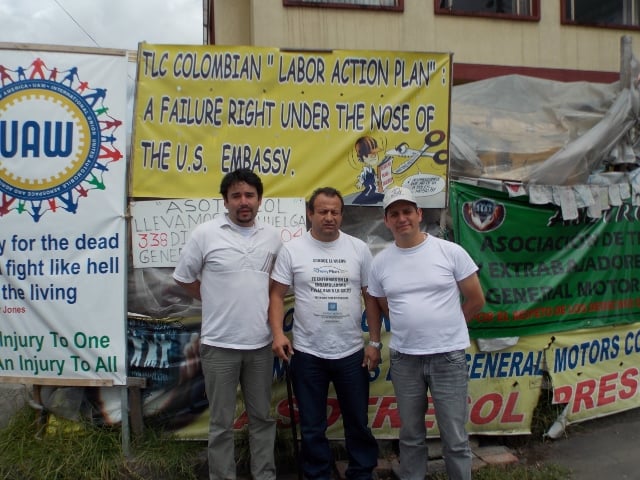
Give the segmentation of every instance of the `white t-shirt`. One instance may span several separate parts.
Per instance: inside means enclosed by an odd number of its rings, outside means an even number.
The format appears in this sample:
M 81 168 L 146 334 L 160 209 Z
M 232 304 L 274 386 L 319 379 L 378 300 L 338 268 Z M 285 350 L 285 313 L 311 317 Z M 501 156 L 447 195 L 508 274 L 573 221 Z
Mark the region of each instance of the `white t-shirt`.
M 373 261 L 368 284 L 368 293 L 375 297 L 387 297 L 392 337 L 389 347 L 402 353 L 421 355 L 447 352 L 467 348 L 470 344 L 467 326 L 462 311 L 460 293 L 457 283 L 476 272 L 478 268 L 466 251 L 457 244 L 428 235 L 424 242 L 413 248 L 399 248 L 394 243 L 377 255 Z
M 301 237 L 293 240 L 284 245 L 277 259 L 271 276 L 273 280 L 285 285 L 293 286 L 295 297 L 293 333 L 294 349 L 326 359 L 334 359 L 343 358 L 354 353 L 363 347 L 362 312 L 362 288 L 366 286 L 372 257 L 366 243 L 341 231 L 338 239 L 332 242 L 324 242 L 314 239 L 308 231 Z
M 196 227 L 184 247 L 173 275 L 176 280 L 186 283 L 201 279 L 202 315 L 201 342 L 208 345 L 236 349 L 255 349 L 263 347 L 272 341 L 268 320 L 268 298 L 269 275 L 281 246 L 280 235 L 275 227 L 255 221 L 255 230 L 248 236 L 231 225 L 226 215 L 221 215 Z

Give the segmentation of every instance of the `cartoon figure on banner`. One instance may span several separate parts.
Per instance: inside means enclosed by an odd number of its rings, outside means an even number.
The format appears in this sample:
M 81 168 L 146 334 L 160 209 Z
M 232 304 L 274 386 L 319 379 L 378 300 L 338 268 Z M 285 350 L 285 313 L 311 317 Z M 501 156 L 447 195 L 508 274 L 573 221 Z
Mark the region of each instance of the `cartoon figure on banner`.
M 377 141 L 369 135 L 358 138 L 355 144 L 355 150 L 357 161 L 363 165 L 355 185 L 358 190 L 361 190 L 360 194 L 353 200 L 353 204 L 375 204 L 381 202 L 383 197 L 382 191 L 383 187 L 380 181 L 378 168 L 380 164 L 378 154 L 382 149 L 378 145 Z
M 397 175 L 402 174 L 415 164 L 420 158 L 427 157 L 431 157 L 436 164 L 441 165 L 446 165 L 448 161 L 448 151 L 445 149 L 441 149 L 435 152 L 430 152 L 429 149 L 433 147 L 439 146 L 444 142 L 446 135 L 444 131 L 440 130 L 433 130 L 426 135 L 424 144 L 419 150 L 411 148 L 406 142 L 401 143 L 394 149 L 388 150 L 385 155 L 389 156 L 402 158 L 405 160 L 398 166 L 392 168 L 392 174 Z
M 408 143 L 404 142 L 385 152 L 385 159 L 390 159 L 380 167 L 381 177 L 390 179 L 387 185 L 393 183 L 409 188 L 418 199 L 423 198 L 421 204 L 435 206 L 439 203 L 437 199 L 444 205 L 444 199 L 446 183 L 446 167 L 448 163 L 449 156 L 445 141 L 446 133 L 441 130 L 434 130 L 426 134 L 423 145 L 419 148 L 411 148 Z M 426 163 L 417 161 L 430 157 L 433 161 Z M 424 200 L 428 196 L 432 201 Z M 431 151 L 434 147 L 438 150 Z M 443 170 L 441 175 L 438 170 Z
M 373 136 L 367 135 L 360 137 L 355 143 L 355 157 L 362 166 L 355 186 L 360 192 L 355 195 L 349 195 L 345 197 L 345 203 L 357 205 L 372 205 L 381 204 L 384 192 L 390 185 L 398 184 L 411 189 L 417 198 L 429 197 L 429 200 L 423 200 L 420 204 L 435 206 L 445 203 L 446 171 L 449 155 L 446 145 L 446 133 L 441 130 L 434 130 L 427 133 L 424 139 L 424 144 L 418 148 L 411 148 L 407 142 L 402 142 L 394 148 L 386 149 L 384 156 L 380 161 L 380 153 L 384 150 Z M 427 163 L 417 161 L 431 157 L 432 161 Z M 350 160 L 351 165 L 355 167 L 355 163 Z
M 110 164 L 124 159 L 118 139 L 124 137 L 121 121 L 108 114 L 107 88 L 89 87 L 89 82 L 81 80 L 78 67 L 63 68 L 50 68 L 38 57 L 28 67 L 0 65 L 0 177 L 0 218 L 11 213 L 26 213 L 37 223 L 46 212 L 54 213 L 61 210 L 76 214 L 80 198 L 87 197 L 91 190 L 106 190 L 105 178 Z M 63 76 L 61 81 L 56 80 L 59 73 Z

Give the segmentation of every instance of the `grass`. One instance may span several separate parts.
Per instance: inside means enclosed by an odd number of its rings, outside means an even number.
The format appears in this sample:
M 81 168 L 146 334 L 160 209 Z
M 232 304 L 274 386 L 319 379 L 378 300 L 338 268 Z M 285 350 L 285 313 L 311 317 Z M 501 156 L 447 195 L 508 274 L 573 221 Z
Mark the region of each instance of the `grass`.
M 123 457 L 121 432 L 119 427 L 98 426 L 87 423 L 73 422 L 52 417 L 47 424 L 43 424 L 34 410 L 27 406 L 14 415 L 8 427 L 0 431 L 0 480 L 75 480 L 92 479 L 115 480 L 165 480 L 174 479 L 195 480 L 206 478 L 206 443 L 179 439 L 157 426 L 147 425 L 142 436 L 132 439 L 132 457 Z M 534 461 L 500 466 L 486 466 L 473 473 L 473 480 L 566 480 L 570 478 L 569 473 L 561 467 Z M 561 406 L 551 405 L 550 396 L 544 390 L 535 413 L 531 436 L 504 437 L 504 444 L 515 450 L 527 449 L 543 442 L 543 434 L 554 421 Z M 276 458 L 279 472 L 295 475 L 295 466 L 291 433 L 287 431 L 279 432 L 276 441 Z M 247 432 L 239 434 L 236 446 L 238 470 L 246 475 L 248 471 L 248 455 Z M 446 474 L 435 473 L 428 476 L 428 480 L 446 480 Z M 339 447 L 335 452 L 336 459 L 342 457 Z
M 53 418 L 44 426 L 31 408 L 25 407 L 14 415 L 9 425 L 0 432 L 0 480 L 45 480 L 117 479 L 154 480 L 178 478 L 188 480 L 198 478 L 194 468 L 203 449 L 203 443 L 176 441 L 169 435 L 160 431 L 148 428 L 142 437 L 134 440 L 133 446 L 135 454 L 134 458 L 125 458 L 122 453 L 121 433 L 119 428 L 97 426 Z
M 566 468 L 556 465 L 550 465 L 539 462 L 527 463 L 522 461 L 518 463 L 502 465 L 490 465 L 484 466 L 472 472 L 472 480 L 571 480 L 570 473 Z M 442 471 L 427 474 L 426 480 L 448 480 L 448 476 Z M 334 457 L 344 459 L 346 458 L 346 452 L 342 446 L 336 451 L 334 448 Z M 379 476 L 379 480 L 396 480 L 396 477 L 390 473 L 386 476 Z M 386 452 L 391 457 L 396 457 L 395 448 L 390 446 Z M 385 450 L 381 450 L 381 454 L 385 454 Z M 430 468 L 434 468 L 430 462 Z M 439 468 L 445 468 L 442 464 Z
M 515 466 L 512 465 L 508 466 L 486 466 L 472 473 L 473 480 L 566 480 L 570 479 L 569 472 L 565 469 L 554 465 L 534 466 L 517 465 Z M 428 476 L 428 480 L 447 480 L 446 474 L 437 474 Z

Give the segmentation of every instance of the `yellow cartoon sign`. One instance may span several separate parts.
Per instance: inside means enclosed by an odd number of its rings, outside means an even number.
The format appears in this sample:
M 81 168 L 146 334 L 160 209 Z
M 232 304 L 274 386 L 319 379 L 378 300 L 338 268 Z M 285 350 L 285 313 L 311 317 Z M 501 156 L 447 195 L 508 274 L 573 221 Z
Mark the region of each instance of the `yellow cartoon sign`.
M 272 48 L 213 46 L 177 46 L 141 44 L 138 53 L 138 76 L 135 100 L 132 169 L 132 193 L 134 197 L 180 198 L 209 196 L 227 172 L 242 167 L 251 169 L 262 177 L 267 195 L 273 197 L 307 197 L 314 187 L 332 185 L 342 192 L 347 204 L 375 205 L 381 203 L 383 189 L 391 184 L 408 186 L 413 190 L 422 206 L 436 208 L 445 206 L 448 166 L 451 54 L 372 51 L 293 52 Z

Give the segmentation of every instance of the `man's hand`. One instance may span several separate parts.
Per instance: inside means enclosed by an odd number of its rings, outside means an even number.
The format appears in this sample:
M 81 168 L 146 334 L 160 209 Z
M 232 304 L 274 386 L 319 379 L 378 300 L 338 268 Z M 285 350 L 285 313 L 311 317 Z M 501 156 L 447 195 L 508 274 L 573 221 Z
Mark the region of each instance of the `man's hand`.
M 381 352 L 379 348 L 369 345 L 365 346 L 364 357 L 362 367 L 366 367 L 369 371 L 373 371 L 380 364 L 382 360 L 381 356 Z
M 290 358 L 294 352 L 290 340 L 285 334 L 275 335 L 272 344 L 272 352 L 282 360 L 288 362 Z

